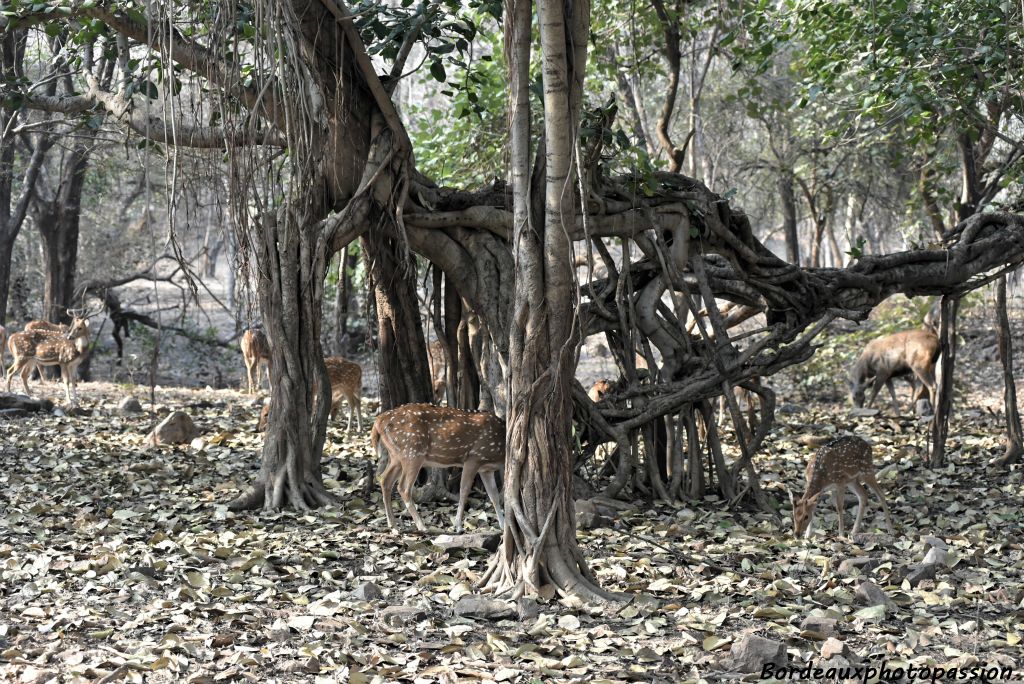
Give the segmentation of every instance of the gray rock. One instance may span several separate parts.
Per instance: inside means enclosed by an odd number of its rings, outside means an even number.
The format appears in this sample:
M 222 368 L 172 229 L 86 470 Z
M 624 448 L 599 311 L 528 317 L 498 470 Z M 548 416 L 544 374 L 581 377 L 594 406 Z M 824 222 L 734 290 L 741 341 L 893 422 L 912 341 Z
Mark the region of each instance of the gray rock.
M 539 605 L 535 599 L 527 597 L 522 597 L 517 600 L 516 604 L 518 615 L 520 620 L 533 620 L 539 615 Z
M 119 412 L 126 415 L 142 413 L 143 409 L 138 399 L 133 396 L 125 396 L 119 403 L 117 407 Z
M 825 637 L 829 637 L 835 634 L 837 630 L 837 619 L 820 616 L 806 616 L 800 625 L 801 631 L 809 631 L 818 633 Z
M 389 627 L 395 629 L 399 629 L 423 619 L 427 614 L 426 610 L 418 606 L 390 606 L 378 611 L 377 616 L 380 621 Z
M 905 578 L 911 587 L 916 587 L 922 582 L 926 580 L 934 580 L 936 577 L 936 564 L 923 564 L 912 568 Z
M 200 433 L 187 413 L 180 411 L 175 411 L 160 423 L 146 436 L 144 443 L 149 446 L 154 446 L 166 444 L 178 444 L 189 443 Z
M 745 635 L 731 647 L 728 665 L 732 670 L 748 673 L 761 672 L 766 664 L 774 664 L 776 668 L 786 667 L 788 660 L 786 648 L 783 643 L 755 635 Z
M 946 541 L 940 538 L 933 536 L 925 536 L 921 539 L 927 546 L 937 548 L 944 550 L 948 550 L 949 546 Z
M 869 606 L 884 605 L 887 611 L 895 611 L 897 607 L 895 603 L 882 589 L 872 582 L 868 581 L 864 581 L 859 584 L 855 591 L 855 595 L 858 601 Z
M 917 401 L 915 405 L 915 415 L 919 418 L 930 416 L 934 413 L 932 406 L 927 398 L 922 398 Z
M 577 500 L 575 503 L 575 513 L 578 528 L 584 530 L 611 526 L 613 520 L 608 515 L 591 500 Z
M 459 598 L 454 607 L 454 614 L 461 617 L 492 620 L 512 619 L 517 618 L 519 614 L 516 603 L 477 595 L 466 595 Z
M 846 644 L 838 639 L 834 638 L 828 638 L 822 645 L 820 652 L 821 657 L 827 660 L 839 656 L 849 659 L 850 651 Z
M 381 599 L 383 595 L 380 589 L 373 582 L 364 582 L 355 588 L 349 595 L 353 598 L 362 601 L 373 601 Z
M 923 565 L 935 565 L 948 566 L 948 552 L 943 549 L 935 547 L 930 547 L 922 562 Z
M 868 574 L 883 563 L 882 558 L 863 556 L 844 559 L 836 570 L 838 574 L 844 576 L 850 576 L 856 573 L 863 574 Z
M 433 540 L 432 544 L 441 548 L 448 549 L 460 548 L 463 549 L 479 549 L 493 552 L 497 550 L 501 540 L 501 535 L 497 533 L 473 533 L 456 535 L 444 534 L 440 535 Z

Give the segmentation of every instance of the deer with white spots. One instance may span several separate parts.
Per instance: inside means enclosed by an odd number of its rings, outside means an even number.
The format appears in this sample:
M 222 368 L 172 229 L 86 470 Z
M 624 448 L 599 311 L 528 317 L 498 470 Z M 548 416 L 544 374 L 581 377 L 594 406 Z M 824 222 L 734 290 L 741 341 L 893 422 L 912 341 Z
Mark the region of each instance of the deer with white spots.
M 242 336 L 240 344 L 247 373 L 249 395 L 255 393 L 260 381 L 260 363 L 266 364 L 268 386 L 271 381 L 271 355 L 268 341 L 263 331 L 257 328 L 249 328 Z
M 341 357 L 325 357 L 324 361 L 331 387 L 331 406 L 330 417 L 333 421 L 340 408 L 342 399 L 347 401 L 349 408 L 348 423 L 345 431 L 350 433 L 353 415 L 355 415 L 358 431 L 362 432 L 361 415 L 362 370 L 358 364 Z M 265 430 L 269 419 L 270 404 L 266 404 L 262 409 L 258 422 L 258 430 Z
M 66 397 L 69 402 L 77 402 L 77 368 L 84 359 L 89 343 L 89 328 L 86 318 L 75 317 L 65 333 L 48 330 L 28 330 L 11 335 L 8 341 L 8 346 L 14 357 L 14 363 L 6 372 L 6 391 L 10 393 L 12 377 L 20 371 L 26 395 L 30 395 L 26 370 L 34 366 L 59 366 L 65 386 Z
M 867 502 L 867 493 L 863 485 L 867 485 L 879 497 L 886 519 L 887 528 L 891 534 L 893 529 L 891 516 L 884 494 L 875 477 L 871 445 L 857 436 L 843 436 L 826 443 L 809 459 L 805 472 L 806 484 L 805 492 L 799 500 L 794 500 L 792 492 L 788 494 L 793 508 L 794 534 L 798 536 L 802 533 L 809 539 L 814 512 L 820 496 L 827 489 L 834 486 L 838 516 L 838 526 L 840 537 L 844 534 L 844 510 L 845 490 L 848 485 L 853 488 L 858 498 L 858 509 L 852 533 L 858 532 Z
M 474 412 L 425 404 L 406 404 L 379 415 L 372 428 L 371 443 L 380 456 L 388 454 L 388 463 L 381 477 L 383 503 L 389 526 L 396 530 L 396 524 L 391 507 L 391 495 L 397 481 L 399 493 L 419 530 L 425 531 L 426 527 L 419 515 L 412 497 L 412 488 L 422 467 L 463 467 L 455 529 L 461 531 L 466 502 L 476 474 L 480 473 L 484 486 L 497 515 L 499 526 L 503 526 L 504 519 L 494 473 L 505 466 L 505 427 L 503 421 L 491 413 Z

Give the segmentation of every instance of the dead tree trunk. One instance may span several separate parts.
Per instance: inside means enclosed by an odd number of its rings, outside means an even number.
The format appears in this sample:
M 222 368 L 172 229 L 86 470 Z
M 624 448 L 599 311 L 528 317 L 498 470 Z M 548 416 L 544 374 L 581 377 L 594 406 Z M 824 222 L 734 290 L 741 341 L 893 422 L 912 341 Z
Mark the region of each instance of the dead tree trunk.
M 85 147 L 75 147 L 63 162 L 59 179 L 59 184 L 52 196 L 44 199 L 40 194 L 36 201 L 38 230 L 41 237 L 44 269 L 44 317 L 51 322 L 60 323 L 68 322 L 67 309 L 73 305 L 77 264 L 81 202 L 86 170 L 88 166 L 88 155 Z
M 1013 372 L 1013 350 L 1012 335 L 1007 306 L 1007 279 L 1005 275 L 998 279 L 996 289 L 997 340 L 1002 367 L 1004 384 L 1004 409 L 1006 425 L 1006 452 L 997 462 L 1001 466 L 1019 462 L 1024 454 L 1024 437 L 1018 408 L 1015 382 Z

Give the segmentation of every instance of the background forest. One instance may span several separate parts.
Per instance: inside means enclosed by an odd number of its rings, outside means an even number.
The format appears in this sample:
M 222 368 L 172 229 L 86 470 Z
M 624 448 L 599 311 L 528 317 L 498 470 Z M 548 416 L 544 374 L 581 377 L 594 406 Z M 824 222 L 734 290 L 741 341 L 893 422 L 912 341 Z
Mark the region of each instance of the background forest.
M 991 0 L 931 2 L 599 0 L 581 5 L 528 0 L 188 3 L 15 0 L 0 4 L 0 323 L 13 335 L 32 319 L 67 324 L 88 311 L 91 336 L 74 403 L 51 368 L 29 383 L 36 401 L 0 393 L 0 675 L 7 681 L 758 681 L 765 666 L 821 666 L 824 681 L 880 681 L 844 667 L 901 668 L 881 681 L 912 681 L 911 668 L 982 668 L 992 680 L 1019 676 L 1024 555 L 1020 533 L 1024 443 L 1014 390 L 1022 318 L 1015 277 L 1024 256 L 1024 4 Z M 418 533 L 401 503 L 393 531 L 381 511 L 379 452 L 369 438 L 374 415 L 414 401 L 493 412 L 506 422 L 502 526 L 478 487 L 462 535 L 452 535 L 459 475 L 437 469 L 420 477 L 416 500 L 430 532 Z M 887 531 L 874 493 L 861 530 L 840 535 L 831 493 L 818 505 L 816 535 L 795 537 L 791 519 L 809 455 L 845 434 L 866 439 L 896 529 Z M 851 406 L 850 370 L 872 339 L 926 326 L 940 351 L 934 393 L 882 390 L 872 407 Z M 360 364 L 363 430 L 328 419 L 333 379 L 321 359 L 333 354 Z M 254 325 L 268 336 L 269 378 L 250 394 L 239 344 Z M 181 410 L 190 420 L 177 446 L 150 439 L 154 426 Z

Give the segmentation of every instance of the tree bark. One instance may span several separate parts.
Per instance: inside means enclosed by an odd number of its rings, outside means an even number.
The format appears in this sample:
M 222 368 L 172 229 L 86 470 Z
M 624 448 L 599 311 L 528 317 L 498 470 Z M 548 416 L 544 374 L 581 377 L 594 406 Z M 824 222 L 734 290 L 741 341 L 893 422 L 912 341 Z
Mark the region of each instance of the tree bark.
M 945 465 L 945 445 L 948 433 L 949 419 L 952 407 L 953 381 L 953 373 L 957 349 L 957 316 L 960 297 L 944 295 L 941 300 L 940 315 L 940 329 L 939 333 L 941 355 L 938 369 L 935 414 L 932 423 L 932 438 L 930 464 L 935 468 Z
M 787 262 L 799 266 L 800 262 L 800 251 L 797 218 L 797 211 L 795 191 L 795 183 L 792 173 L 782 170 L 779 175 L 777 184 L 783 217 L 783 229 L 787 252 Z
M 59 187 L 55 189 L 53 196 L 45 201 L 37 197 L 38 228 L 41 237 L 44 269 L 44 319 L 55 323 L 67 323 L 70 319 L 66 310 L 73 306 L 77 263 L 82 193 L 89 159 L 87 149 L 77 145 L 63 162 L 59 179 Z
M 367 256 L 371 289 L 375 298 L 379 337 L 380 383 L 381 410 L 385 411 L 407 403 L 432 402 L 432 392 L 425 340 L 416 294 L 413 270 L 401 253 L 397 241 L 377 231 L 361 239 L 361 245 Z
M 352 292 L 352 274 L 358 263 L 358 252 L 350 245 L 338 255 L 338 276 L 334 312 L 334 341 L 336 353 L 344 356 L 347 352 L 346 345 L 348 336 L 349 314 Z
M 515 258 L 516 280 L 509 348 L 510 384 L 504 498 L 507 513 L 502 543 L 483 581 L 492 589 L 516 595 L 540 593 L 547 584 L 559 592 L 598 602 L 614 598 L 598 586 L 577 544 L 572 483 L 572 446 L 570 442 L 572 403 L 570 387 L 576 363 L 579 333 L 572 310 L 577 296 L 572 280 L 572 244 L 563 226 L 575 223 L 577 187 L 572 161 L 578 126 L 589 21 L 589 2 L 569 4 L 543 0 L 538 5 L 543 82 L 544 134 L 534 174 L 530 174 L 529 57 L 531 34 L 531 9 L 529 0 L 512 0 L 507 4 L 506 55 L 510 75 L 511 165 L 514 208 L 513 254 Z
M 996 461 L 1000 467 L 1019 462 L 1024 454 L 1024 434 L 1018 408 L 1015 381 L 1013 373 L 1013 349 L 1012 334 L 1007 305 L 1007 279 L 1005 275 L 997 280 L 996 290 L 997 341 L 1003 374 L 1004 388 L 1004 412 L 1006 424 L 1006 449 L 1004 455 Z

